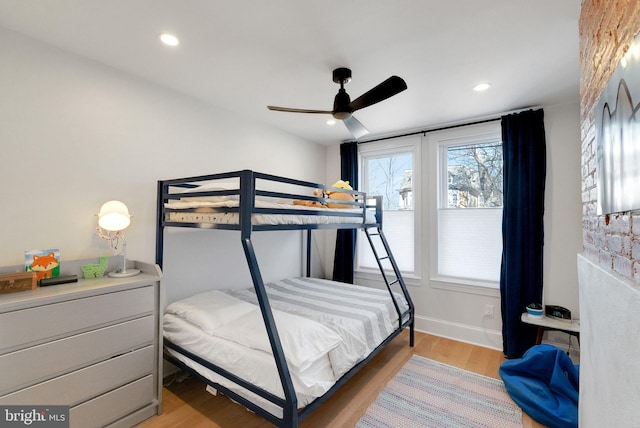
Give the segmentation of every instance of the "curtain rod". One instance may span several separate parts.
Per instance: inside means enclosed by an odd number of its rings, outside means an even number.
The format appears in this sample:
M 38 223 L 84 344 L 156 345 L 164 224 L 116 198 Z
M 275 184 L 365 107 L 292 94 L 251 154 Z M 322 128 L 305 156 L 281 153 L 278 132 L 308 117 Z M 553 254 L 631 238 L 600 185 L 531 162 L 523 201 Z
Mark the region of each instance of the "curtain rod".
M 492 122 L 500 120 L 500 118 L 492 118 L 494 119 L 489 119 L 462 123 L 453 125 L 445 126 L 417 131 L 415 131 L 403 134 L 382 137 L 365 141 L 357 142 L 357 144 L 363 144 L 382 141 L 386 140 L 421 134 L 425 134 L 428 132 L 432 132 L 450 129 L 467 126 Z
M 485 119 L 481 119 L 468 122 L 465 122 L 426 129 L 418 131 L 414 131 L 402 134 L 386 136 L 364 141 L 356 141 L 357 144 L 363 144 L 382 141 L 397 138 L 421 134 L 425 134 L 429 132 L 433 132 L 480 124 L 492 122 L 501 120 L 502 116 L 519 113 L 528 110 L 536 110 L 542 108 L 541 106 L 535 106 L 515 110 L 503 113 L 495 117 Z

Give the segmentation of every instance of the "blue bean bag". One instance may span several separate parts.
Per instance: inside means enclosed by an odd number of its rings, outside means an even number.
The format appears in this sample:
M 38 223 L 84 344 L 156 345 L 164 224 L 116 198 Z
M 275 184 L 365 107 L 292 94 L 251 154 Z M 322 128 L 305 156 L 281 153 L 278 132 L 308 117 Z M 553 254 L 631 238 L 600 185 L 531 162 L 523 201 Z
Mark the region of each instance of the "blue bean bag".
M 564 351 L 551 345 L 543 344 L 534 346 L 524 353 L 523 358 L 506 361 L 499 367 L 499 373 L 511 398 L 533 419 L 552 428 L 578 427 L 578 421 L 579 373 L 578 366 L 574 364 Z

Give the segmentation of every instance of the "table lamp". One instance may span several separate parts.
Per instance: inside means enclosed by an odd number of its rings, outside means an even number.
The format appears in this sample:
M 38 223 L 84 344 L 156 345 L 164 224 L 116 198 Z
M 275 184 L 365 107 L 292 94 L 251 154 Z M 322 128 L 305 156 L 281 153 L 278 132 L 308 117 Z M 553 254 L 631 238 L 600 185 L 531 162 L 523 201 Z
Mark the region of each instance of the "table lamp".
M 122 245 L 123 265 L 121 269 L 108 273 L 108 276 L 119 278 L 135 276 L 141 272 L 137 269 L 127 269 L 126 252 L 126 240 L 123 231 L 130 225 L 131 219 L 127 206 L 121 201 L 112 200 L 103 204 L 98 215 L 98 224 L 100 228 L 107 232 L 107 234 L 98 233 L 105 239 L 110 240 L 113 248 L 117 249 L 119 241 L 122 241 Z

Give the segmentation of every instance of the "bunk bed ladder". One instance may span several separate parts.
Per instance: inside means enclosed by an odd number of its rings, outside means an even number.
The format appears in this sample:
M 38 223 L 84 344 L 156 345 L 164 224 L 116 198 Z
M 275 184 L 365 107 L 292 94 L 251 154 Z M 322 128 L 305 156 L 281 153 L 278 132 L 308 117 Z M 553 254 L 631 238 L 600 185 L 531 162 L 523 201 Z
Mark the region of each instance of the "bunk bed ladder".
M 410 346 L 414 346 L 414 323 L 413 318 L 414 310 L 414 306 L 407 289 L 397 264 L 393 256 L 387 240 L 382 230 L 382 228 L 379 224 L 375 227 L 365 228 L 364 230 L 384 281 L 393 301 L 397 313 L 399 318 L 400 327 L 402 327 L 403 321 L 407 315 L 411 315 L 410 332 Z M 401 288 L 402 293 L 407 301 L 409 308 L 405 313 L 401 313 L 397 302 L 393 293 L 393 287 L 397 285 Z M 383 262 L 388 262 L 396 279 L 390 279 L 388 275 L 388 271 L 383 264 Z M 378 238 L 383 245 L 379 252 L 374 242 L 374 236 Z

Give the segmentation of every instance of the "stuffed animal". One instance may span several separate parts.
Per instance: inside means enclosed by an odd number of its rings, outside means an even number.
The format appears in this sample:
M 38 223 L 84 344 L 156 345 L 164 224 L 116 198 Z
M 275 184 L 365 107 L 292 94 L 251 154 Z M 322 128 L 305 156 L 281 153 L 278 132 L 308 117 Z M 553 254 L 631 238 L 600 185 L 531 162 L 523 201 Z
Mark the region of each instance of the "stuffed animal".
M 325 208 L 325 205 L 318 201 L 300 200 L 294 200 L 293 203 L 294 205 L 298 205 L 302 206 L 320 208 Z
M 343 192 L 338 190 L 325 190 L 317 189 L 313 191 L 313 196 L 320 198 L 327 198 L 338 201 L 354 201 L 354 197 L 352 194 Z M 353 206 L 347 204 L 330 202 L 322 203 L 318 201 L 304 200 L 294 200 L 292 204 L 302 206 L 318 208 L 339 208 L 337 209 L 353 208 Z M 339 180 L 333 184 L 332 187 L 340 189 L 353 190 L 348 181 Z
M 293 201 L 294 205 L 298 205 L 317 208 L 326 208 L 326 205 L 319 201 L 303 200 L 295 200 Z M 325 196 L 323 191 L 319 189 L 314 189 L 313 194 L 314 196 L 320 198 L 324 198 Z
M 329 199 L 335 200 L 346 201 L 354 201 L 354 197 L 352 194 L 339 191 L 331 190 L 326 190 L 326 193 Z M 351 186 L 348 181 L 339 180 L 331 186 L 333 187 L 348 190 L 354 190 Z M 330 208 L 337 208 L 341 209 L 348 208 L 353 208 L 352 205 L 329 202 L 326 205 Z

